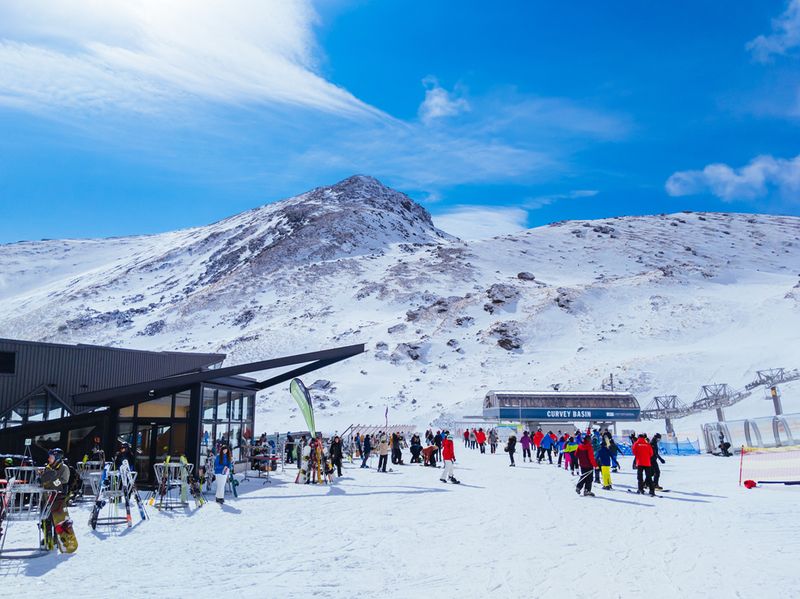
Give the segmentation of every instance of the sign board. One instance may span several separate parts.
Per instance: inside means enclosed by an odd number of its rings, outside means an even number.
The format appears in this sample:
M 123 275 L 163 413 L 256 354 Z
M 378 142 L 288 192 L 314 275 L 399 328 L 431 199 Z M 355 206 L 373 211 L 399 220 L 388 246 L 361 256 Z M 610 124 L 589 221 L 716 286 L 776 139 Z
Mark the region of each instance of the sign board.
M 534 408 L 496 407 L 483 409 L 484 417 L 519 420 L 526 420 L 543 422 L 549 420 L 555 421 L 574 420 L 597 421 L 638 421 L 640 417 L 640 410 L 628 409 L 600 409 L 594 408 L 590 409 L 570 408 Z

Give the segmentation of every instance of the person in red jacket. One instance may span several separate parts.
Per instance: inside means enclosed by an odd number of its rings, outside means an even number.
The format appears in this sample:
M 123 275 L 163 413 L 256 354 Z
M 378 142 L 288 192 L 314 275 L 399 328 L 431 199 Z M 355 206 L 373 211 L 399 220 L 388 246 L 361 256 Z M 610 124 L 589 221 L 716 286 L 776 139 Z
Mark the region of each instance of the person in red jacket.
M 464 442 L 465 447 L 468 447 L 469 443 L 469 438 L 470 436 L 469 431 L 470 430 L 466 429 L 463 434 Z
M 632 447 L 632 451 L 636 462 L 637 470 L 638 494 L 644 494 L 644 486 L 648 487 L 650 496 L 655 496 L 655 487 L 652 478 L 652 468 L 651 463 L 653 455 L 653 450 L 647 439 L 645 434 L 640 434 Z
M 442 449 L 442 454 L 444 462 L 444 470 L 440 479 L 443 482 L 448 482 L 448 479 L 452 483 L 457 484 L 460 482 L 454 477 L 453 473 L 455 457 L 454 452 L 454 446 L 452 436 L 447 432 L 445 432 Z
M 576 493 L 580 494 L 583 488 L 583 496 L 594 496 L 591 490 L 594 470 L 597 466 L 591 441 L 591 437 L 587 435 L 583 437 L 583 442 L 580 444 L 575 452 L 575 459 L 577 459 L 580 470 L 580 475 L 576 489 Z
M 540 462 L 544 455 L 544 450 L 541 446 L 544 435 L 540 427 L 537 431 L 533 437 L 533 443 L 536 448 L 537 457 L 537 461 Z
M 479 447 L 482 454 L 485 454 L 486 435 L 482 428 L 480 427 L 476 433 L 476 441 Z

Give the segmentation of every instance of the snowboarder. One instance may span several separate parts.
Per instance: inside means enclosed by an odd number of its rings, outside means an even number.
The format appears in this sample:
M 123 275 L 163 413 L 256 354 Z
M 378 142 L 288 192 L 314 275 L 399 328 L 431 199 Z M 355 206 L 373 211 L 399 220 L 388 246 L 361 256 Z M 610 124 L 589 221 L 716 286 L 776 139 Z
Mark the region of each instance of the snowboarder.
M 516 447 L 517 441 L 516 436 L 512 434 L 508 439 L 507 443 L 504 449 L 508 453 L 510 460 L 510 467 L 515 467 L 514 455 Z
M 576 489 L 576 493 L 580 494 L 583 488 L 583 496 L 594 496 L 591 490 L 593 471 L 597 466 L 591 441 L 590 436 L 586 435 L 583 440 L 583 443 L 578 446 L 575 453 L 576 458 L 580 467 L 580 475 Z
M 47 490 L 53 490 L 57 492 L 55 501 L 52 506 L 49 519 L 42 524 L 46 529 L 58 537 L 62 551 L 66 553 L 72 553 L 77 550 L 78 542 L 74 532 L 71 519 L 65 505 L 70 476 L 70 471 L 64 460 L 63 451 L 59 448 L 54 448 L 48 451 L 47 463 L 42 472 L 40 479 L 43 488 Z
M 454 484 L 458 484 L 461 482 L 455 478 L 453 472 L 455 459 L 453 442 L 452 437 L 449 433 L 445 433 L 442 449 L 442 453 L 444 462 L 444 469 L 440 480 L 445 483 L 449 481 Z
M 220 504 L 224 504 L 225 487 L 232 465 L 226 444 L 221 444 L 218 455 L 214 461 L 214 470 L 216 477 L 216 502 Z
M 636 460 L 637 472 L 638 493 L 643 495 L 645 486 L 648 487 L 650 496 L 655 496 L 655 487 L 652 480 L 652 467 L 651 467 L 653 452 L 653 448 L 647 440 L 646 435 L 642 433 L 633 445 L 632 450 Z

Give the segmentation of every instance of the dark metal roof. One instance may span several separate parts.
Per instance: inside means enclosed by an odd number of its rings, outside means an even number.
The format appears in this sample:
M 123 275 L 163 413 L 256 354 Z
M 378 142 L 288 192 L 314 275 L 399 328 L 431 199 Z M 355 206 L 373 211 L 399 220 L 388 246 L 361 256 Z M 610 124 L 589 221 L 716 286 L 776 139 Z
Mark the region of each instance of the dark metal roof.
M 122 405 L 148 394 L 158 395 L 176 389 L 185 388 L 198 383 L 235 384 L 239 387 L 244 380 L 248 388 L 260 390 L 340 361 L 364 352 L 365 348 L 364 344 L 348 346 L 301 354 L 204 371 L 165 377 L 123 386 L 76 394 L 73 402 L 82 406 Z M 305 365 L 260 382 L 238 376 L 246 373 L 251 373 L 294 365 L 305 364 Z
M 225 360 L 225 354 L 207 353 L 159 352 L 88 345 L 72 345 L 5 339 L 0 339 L 0 352 L 12 352 L 16 354 L 14 374 L 0 374 L 0 414 L 5 413 L 37 389 L 46 386 L 63 401 L 68 408 L 75 411 L 81 411 L 81 407 L 73 403 L 73 396 L 77 394 L 132 384 L 148 380 L 201 370 Z

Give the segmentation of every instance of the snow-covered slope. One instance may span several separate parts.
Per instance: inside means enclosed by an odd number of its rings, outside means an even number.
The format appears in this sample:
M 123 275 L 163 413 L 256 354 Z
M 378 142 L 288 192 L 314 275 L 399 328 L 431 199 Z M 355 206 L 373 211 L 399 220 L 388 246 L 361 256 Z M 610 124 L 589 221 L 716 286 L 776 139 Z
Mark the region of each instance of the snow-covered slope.
M 479 413 L 484 392 L 492 388 L 595 389 L 612 372 L 619 387 L 634 391 L 644 406 L 654 394 L 676 394 L 689 403 L 702 383 L 726 382 L 737 388 L 752 380 L 756 369 L 800 366 L 797 334 L 800 329 L 800 218 L 778 216 L 696 213 L 564 222 L 502 237 L 465 243 L 436 229 L 428 213 L 410 199 L 370 178 L 359 176 L 202 227 L 157 235 L 114 239 L 26 242 L 0 246 L 0 337 L 66 342 L 86 342 L 143 348 L 228 352 L 229 364 L 359 342 L 367 343 L 368 353 L 319 372 L 318 406 L 320 426 L 340 429 L 352 422 L 381 422 L 386 404 L 392 421 L 425 424 L 443 413 L 455 416 Z M 301 428 L 301 419 L 285 389 L 272 389 L 261 398 L 258 429 Z

